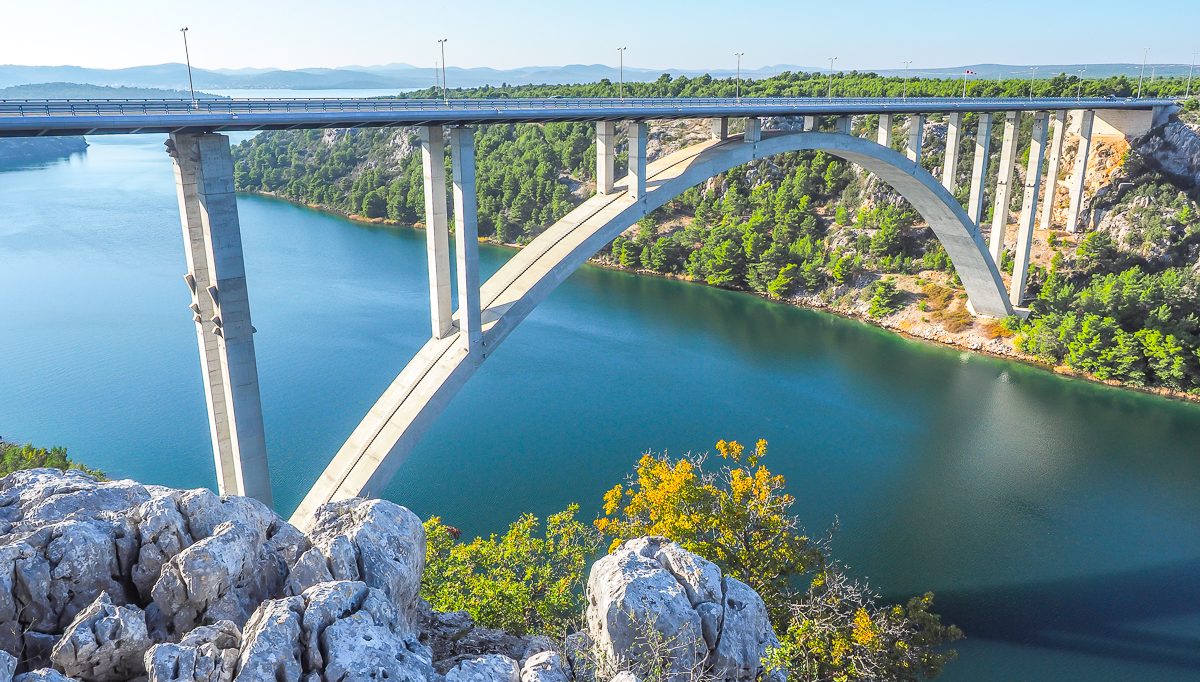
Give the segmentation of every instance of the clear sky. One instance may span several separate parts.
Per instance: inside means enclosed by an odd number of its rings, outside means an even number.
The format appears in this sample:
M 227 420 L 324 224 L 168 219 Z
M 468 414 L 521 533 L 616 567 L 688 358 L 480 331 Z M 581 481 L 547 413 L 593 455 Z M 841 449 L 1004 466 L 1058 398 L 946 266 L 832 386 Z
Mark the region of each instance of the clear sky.
M 853 0 L 843 2 L 671 0 L 610 0 L 602 3 L 573 0 L 332 0 L 0 0 L 0 64 L 75 65 L 106 68 L 183 61 L 179 27 L 188 26 L 194 66 L 209 68 L 270 67 L 295 68 L 402 62 L 430 67 L 437 58 L 437 38 L 447 37 L 447 62 L 453 66 L 491 66 L 499 68 L 576 63 L 616 63 L 616 46 L 627 45 L 626 64 L 651 68 L 731 68 L 738 50 L 749 68 L 783 63 L 818 67 L 836 54 L 839 68 L 900 68 L 904 60 L 912 60 L 914 69 L 975 63 L 1030 64 L 1140 62 L 1143 48 L 1150 47 L 1152 63 L 1189 63 L 1200 46 L 1200 0 L 1066 0 L 1011 0 L 1004 2 Z

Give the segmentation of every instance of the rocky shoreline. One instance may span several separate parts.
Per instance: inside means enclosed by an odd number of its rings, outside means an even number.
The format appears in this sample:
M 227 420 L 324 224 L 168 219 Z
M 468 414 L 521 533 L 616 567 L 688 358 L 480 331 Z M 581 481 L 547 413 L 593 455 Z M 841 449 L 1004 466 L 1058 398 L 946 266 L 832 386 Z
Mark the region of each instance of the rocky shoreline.
M 101 482 L 83 472 L 33 468 L 0 479 L 0 682 L 241 681 L 250 682 L 388 680 L 417 682 L 627 682 L 652 669 L 664 680 L 730 682 L 780 677 L 763 671 L 762 658 L 778 642 L 762 599 L 750 587 L 663 537 L 634 539 L 593 563 L 586 587 L 586 607 L 580 631 L 558 641 L 542 635 L 519 636 L 476 625 L 466 612 L 437 613 L 419 596 L 427 544 L 421 520 L 404 507 L 382 500 L 351 499 L 322 506 L 308 532 L 303 534 L 256 500 L 121 481 Z

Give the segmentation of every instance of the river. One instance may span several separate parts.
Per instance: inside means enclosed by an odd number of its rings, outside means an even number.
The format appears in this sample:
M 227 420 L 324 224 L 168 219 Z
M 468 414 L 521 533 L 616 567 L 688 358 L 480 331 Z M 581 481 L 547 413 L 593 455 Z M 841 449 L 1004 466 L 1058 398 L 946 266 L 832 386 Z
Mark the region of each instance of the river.
M 571 277 L 519 327 L 458 396 L 402 468 L 387 497 L 475 534 L 501 530 L 523 510 L 545 515 L 578 500 L 591 517 L 604 490 L 623 478 L 643 450 L 704 451 L 720 438 L 770 441 L 769 465 L 786 475 L 799 512 L 813 533 L 840 519 L 834 550 L 891 598 L 935 590 L 942 614 L 968 631 L 946 681 L 1200 679 L 1200 407 L 1058 377 L 1036 368 L 911 341 L 863 324 L 702 286 L 587 267 Z M 170 163 L 159 136 L 90 138 L 91 149 L 66 161 L 0 171 L 0 433 L 9 439 L 69 447 L 72 455 L 115 476 L 175 486 L 214 486 L 213 473 Z M 274 486 L 280 511 L 289 512 L 370 405 L 428 334 L 423 233 L 365 226 L 267 198 L 239 198 Z M 483 247 L 482 266 L 492 272 L 513 252 Z

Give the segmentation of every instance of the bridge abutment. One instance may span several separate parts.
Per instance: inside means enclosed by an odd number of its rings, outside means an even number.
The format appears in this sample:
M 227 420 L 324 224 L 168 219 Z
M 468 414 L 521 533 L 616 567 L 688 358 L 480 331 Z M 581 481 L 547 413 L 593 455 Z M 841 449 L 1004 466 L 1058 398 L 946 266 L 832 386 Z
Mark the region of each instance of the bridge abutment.
M 256 360 L 240 229 L 234 187 L 234 172 L 228 136 L 209 133 L 172 134 L 167 144 L 174 166 L 188 272 L 186 279 L 192 294 L 192 308 L 197 334 L 220 493 L 254 497 L 271 506 L 272 500 Z
M 1023 300 L 1028 277 L 1033 235 L 1038 215 L 1038 200 L 1041 181 L 1041 167 L 1044 160 L 1047 137 L 1048 114 L 1044 112 L 1036 112 L 1033 117 L 1031 141 L 1015 250 L 1014 267 L 1009 289 L 1010 302 L 1015 306 L 1020 305 Z

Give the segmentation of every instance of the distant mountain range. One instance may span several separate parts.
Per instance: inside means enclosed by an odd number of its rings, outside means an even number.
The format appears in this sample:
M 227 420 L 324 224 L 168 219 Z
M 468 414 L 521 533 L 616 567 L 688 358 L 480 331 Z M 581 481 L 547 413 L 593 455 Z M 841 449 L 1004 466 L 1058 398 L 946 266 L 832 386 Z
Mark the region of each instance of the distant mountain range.
M 400 64 L 290 70 L 249 68 L 243 69 L 192 69 L 196 90 L 265 89 L 402 89 L 428 87 L 435 84 L 435 68 Z M 119 69 L 98 69 L 73 66 L 44 66 L 0 65 L 0 87 L 37 83 L 76 83 L 118 87 L 143 87 L 186 90 L 188 86 L 187 70 L 183 64 L 172 63 Z M 606 78 L 615 81 L 620 76 L 616 67 L 598 64 L 560 66 L 536 66 L 508 69 L 447 67 L 446 74 L 450 88 L 508 84 L 553 84 L 594 82 Z M 992 64 L 978 64 L 955 67 L 910 70 L 912 76 L 955 77 L 970 69 L 976 78 L 1019 77 L 1051 77 L 1062 73 L 1075 74 L 1086 66 L 1077 64 L 1027 66 Z M 734 69 L 653 69 L 626 67 L 624 73 L 627 81 L 651 81 L 666 73 L 676 76 L 698 76 L 706 73 L 716 77 L 731 77 Z M 1086 64 L 1087 77 L 1104 77 L 1116 75 L 1138 76 L 1141 64 Z M 759 79 L 784 72 L 825 71 L 820 66 L 774 65 L 755 69 L 742 69 L 743 78 Z M 1185 64 L 1158 64 L 1146 66 L 1146 76 L 1186 76 L 1190 66 Z M 903 75 L 904 69 L 878 69 L 869 71 L 890 76 Z

